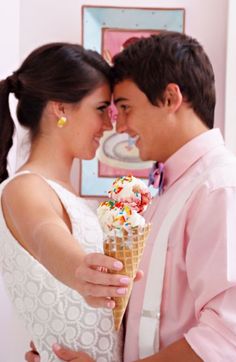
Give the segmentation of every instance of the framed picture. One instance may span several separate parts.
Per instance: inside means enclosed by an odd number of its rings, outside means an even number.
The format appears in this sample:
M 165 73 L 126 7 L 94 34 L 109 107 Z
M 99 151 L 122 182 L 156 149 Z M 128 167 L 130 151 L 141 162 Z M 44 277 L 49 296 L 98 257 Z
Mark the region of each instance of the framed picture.
M 185 10 L 182 8 L 164 8 L 160 9 L 146 8 L 108 7 L 103 6 L 82 6 L 82 43 L 85 48 L 95 50 L 102 54 L 109 64 L 113 56 L 127 46 L 136 39 L 142 37 L 147 37 L 153 34 L 157 34 L 162 30 L 169 30 L 183 32 L 185 24 Z M 131 174 L 138 177 L 147 182 L 148 174 L 153 162 L 144 162 L 140 160 L 137 149 L 134 144 L 134 140 L 130 138 L 127 134 L 116 134 L 115 131 L 105 132 L 95 159 L 87 161 L 82 160 L 80 164 L 80 183 L 79 188 L 81 196 L 92 197 L 107 197 L 107 191 L 113 181 L 116 177 Z M 110 110 L 112 121 L 114 124 L 116 120 L 116 110 L 114 106 L 111 106 Z

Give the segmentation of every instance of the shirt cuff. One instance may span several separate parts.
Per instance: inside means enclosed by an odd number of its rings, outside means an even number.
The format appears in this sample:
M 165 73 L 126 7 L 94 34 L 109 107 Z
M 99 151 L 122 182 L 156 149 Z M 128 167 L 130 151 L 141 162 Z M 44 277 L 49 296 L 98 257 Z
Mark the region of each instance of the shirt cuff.
M 200 358 L 205 362 L 226 362 L 236 362 L 236 335 L 232 331 L 225 327 L 220 319 L 214 312 L 210 311 L 204 311 L 201 316 L 198 325 L 190 329 L 184 336 L 186 340 L 191 347 Z

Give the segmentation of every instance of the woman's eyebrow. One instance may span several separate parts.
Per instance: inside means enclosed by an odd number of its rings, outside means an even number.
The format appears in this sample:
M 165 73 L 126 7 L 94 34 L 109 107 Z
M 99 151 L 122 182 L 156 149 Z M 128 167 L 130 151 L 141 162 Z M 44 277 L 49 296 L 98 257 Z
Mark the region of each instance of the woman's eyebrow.
M 109 101 L 101 101 L 97 103 L 102 104 L 103 104 L 107 106 L 108 106 L 112 103 Z

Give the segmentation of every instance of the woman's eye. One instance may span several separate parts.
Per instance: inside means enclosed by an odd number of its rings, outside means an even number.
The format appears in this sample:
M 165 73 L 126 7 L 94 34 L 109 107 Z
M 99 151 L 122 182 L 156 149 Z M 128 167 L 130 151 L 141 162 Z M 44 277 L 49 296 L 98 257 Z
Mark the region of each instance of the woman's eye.
M 104 113 L 106 111 L 107 107 L 108 106 L 101 106 L 97 108 L 101 113 Z

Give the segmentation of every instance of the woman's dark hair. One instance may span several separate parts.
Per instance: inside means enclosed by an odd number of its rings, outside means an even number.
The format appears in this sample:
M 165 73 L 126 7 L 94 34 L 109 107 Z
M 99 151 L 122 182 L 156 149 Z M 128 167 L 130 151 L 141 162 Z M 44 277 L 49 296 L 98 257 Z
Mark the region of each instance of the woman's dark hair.
M 37 136 L 42 113 L 48 101 L 58 101 L 72 103 L 77 103 L 92 92 L 100 85 L 105 82 L 110 82 L 110 68 L 102 56 L 95 51 L 85 49 L 81 46 L 76 44 L 62 43 L 51 43 L 40 47 L 35 50 L 27 57 L 18 70 L 14 72 L 11 76 L 0 82 L 0 183 L 8 177 L 7 166 L 7 156 L 12 143 L 12 138 L 14 130 L 14 124 L 10 113 L 9 104 L 9 94 L 13 92 L 18 100 L 17 111 L 17 117 L 20 124 L 29 129 L 32 139 Z
M 194 39 L 181 33 L 164 31 L 157 35 L 153 35 L 147 38 L 142 38 L 134 42 L 113 58 L 113 83 L 116 84 L 126 79 L 132 80 L 147 97 L 152 104 L 157 106 L 165 100 L 163 98 L 166 87 L 169 83 L 174 83 L 178 85 L 186 101 L 190 103 L 192 108 L 208 128 L 212 128 L 214 121 L 215 97 L 215 86 L 213 69 L 208 57 L 199 43 Z

